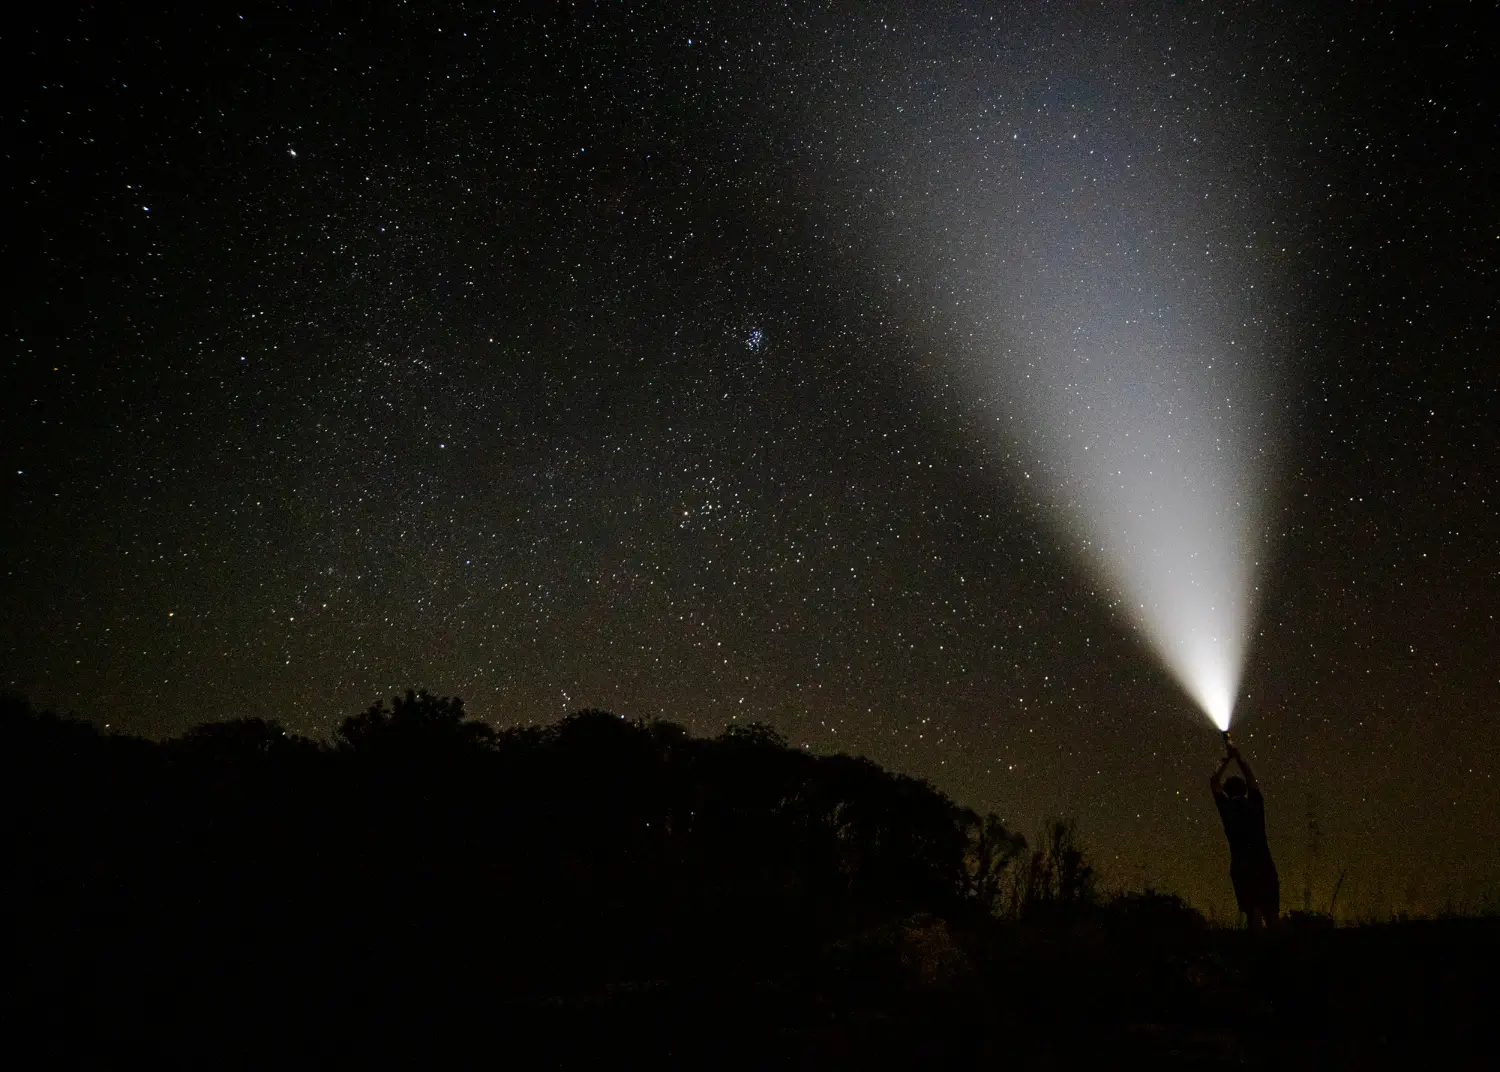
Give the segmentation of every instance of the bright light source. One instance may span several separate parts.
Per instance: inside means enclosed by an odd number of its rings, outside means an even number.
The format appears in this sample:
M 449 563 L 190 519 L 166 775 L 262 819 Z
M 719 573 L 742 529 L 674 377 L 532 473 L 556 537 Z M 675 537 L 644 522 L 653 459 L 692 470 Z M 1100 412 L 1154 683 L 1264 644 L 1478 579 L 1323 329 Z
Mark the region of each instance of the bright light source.
M 1169 659 L 1168 663 L 1189 695 L 1220 730 L 1228 730 L 1232 719 L 1243 661 L 1243 645 L 1237 654 L 1228 651 L 1219 645 L 1210 643 L 1202 645 L 1178 665 Z
M 1081 539 L 1090 559 L 1157 655 L 1187 693 L 1220 730 L 1229 728 L 1240 684 L 1254 610 L 1254 563 L 1258 554 L 1252 491 L 1245 473 L 1236 471 L 1233 452 L 1212 449 L 1226 440 L 1229 430 L 1183 417 L 1151 421 L 1124 400 L 1111 406 L 1101 403 L 1096 411 L 1112 412 L 1114 420 L 1096 422 L 1089 449 L 1064 454 L 1052 467 L 1068 497 L 1067 523 Z

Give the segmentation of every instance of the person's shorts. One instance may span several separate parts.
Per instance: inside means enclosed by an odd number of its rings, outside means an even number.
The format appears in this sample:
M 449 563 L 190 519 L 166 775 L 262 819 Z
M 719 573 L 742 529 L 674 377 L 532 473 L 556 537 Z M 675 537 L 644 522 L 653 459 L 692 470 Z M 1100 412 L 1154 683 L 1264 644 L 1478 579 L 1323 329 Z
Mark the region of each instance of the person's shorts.
M 1241 910 L 1247 913 L 1257 908 L 1272 916 L 1279 914 L 1279 878 L 1273 866 L 1265 865 L 1236 866 L 1231 866 L 1231 876 L 1238 904 Z

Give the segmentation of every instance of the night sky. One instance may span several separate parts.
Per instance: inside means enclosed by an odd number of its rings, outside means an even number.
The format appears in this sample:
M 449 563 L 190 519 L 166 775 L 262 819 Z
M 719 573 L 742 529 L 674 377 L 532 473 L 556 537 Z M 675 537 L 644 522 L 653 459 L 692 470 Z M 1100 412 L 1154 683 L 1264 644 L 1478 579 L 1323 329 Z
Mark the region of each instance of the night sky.
M 1433 14 L 1317 14 L 1307 5 L 1134 5 L 790 5 L 558 5 L 529 12 L 423 4 L 158 13 L 139 5 L 32 12 L 5 32 L 6 251 L 3 685 L 41 704 L 145 736 L 173 735 L 201 721 L 260 715 L 318 737 L 380 695 L 415 685 L 465 698 L 470 713 L 499 725 L 549 721 L 590 706 L 715 734 L 733 719 L 772 722 L 798 747 L 865 754 L 1032 833 L 1048 814 L 1072 815 L 1113 883 L 1174 889 L 1224 918 L 1232 905 L 1226 849 L 1205 785 L 1222 745 L 1084 555 L 1022 432 L 1003 431 L 973 382 L 975 315 L 1018 338 L 1024 309 L 978 283 L 987 263 L 1034 264 L 976 225 L 973 192 L 1016 176 L 1062 192 L 1089 181 L 1062 139 L 1152 159 L 1152 213 L 1194 230 L 1198 260 L 1164 257 L 1163 279 L 1243 272 L 1264 284 L 1248 365 L 1264 389 L 1241 431 L 1261 451 L 1258 592 L 1236 730 L 1264 788 L 1286 907 L 1324 907 L 1341 871 L 1340 915 L 1472 906 L 1500 890 L 1500 660 L 1496 325 L 1500 190 L 1491 41 L 1475 4 Z M 1075 220 L 1078 249 L 1099 246 L 1107 204 Z M 1200 227 L 1187 208 L 1223 192 L 1231 206 Z

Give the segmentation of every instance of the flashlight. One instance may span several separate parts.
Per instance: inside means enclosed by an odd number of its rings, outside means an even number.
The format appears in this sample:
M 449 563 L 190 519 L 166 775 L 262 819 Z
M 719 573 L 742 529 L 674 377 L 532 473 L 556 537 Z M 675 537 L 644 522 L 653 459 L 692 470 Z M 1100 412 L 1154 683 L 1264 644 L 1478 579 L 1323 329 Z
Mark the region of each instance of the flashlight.
M 1233 748 L 1230 732 L 1228 729 L 1222 730 L 1223 739 L 1227 749 Z

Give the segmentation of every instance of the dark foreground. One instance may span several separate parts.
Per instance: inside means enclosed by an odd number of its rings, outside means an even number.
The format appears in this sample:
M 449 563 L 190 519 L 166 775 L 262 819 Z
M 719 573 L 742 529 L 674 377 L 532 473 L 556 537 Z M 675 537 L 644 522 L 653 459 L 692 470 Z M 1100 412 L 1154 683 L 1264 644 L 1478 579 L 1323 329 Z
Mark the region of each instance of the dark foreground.
M 1099 898 L 1085 860 L 1065 837 L 1030 849 L 992 817 L 979 819 L 926 786 L 850 757 L 808 757 L 758 728 L 697 740 L 676 728 L 588 712 L 547 728 L 498 733 L 464 718 L 460 704 L 421 696 L 347 720 L 334 743 L 321 746 L 261 722 L 224 723 L 163 744 L 101 735 L 86 725 L 37 715 L 15 701 L 0 707 L 0 763 L 10 836 L 8 1053 L 26 1056 L 16 1067 L 255 1067 L 324 1064 L 535 1067 L 593 1060 L 714 1067 L 1075 1067 L 1491 1067 L 1500 919 L 1460 919 L 1339 929 L 1295 920 L 1267 940 L 1213 929 L 1177 899 L 1150 894 Z
M 1202 934 L 1191 940 L 1084 925 L 1063 933 L 990 935 L 981 954 L 946 945 L 942 926 L 911 921 L 902 937 L 880 936 L 865 952 L 830 950 L 811 970 L 777 981 L 731 989 L 667 984 L 558 1002 L 537 1022 L 538 1038 L 559 1038 L 558 1051 L 580 1055 L 593 1049 L 795 1065 L 837 1062 L 863 1067 L 1076 1066 L 1322 1068 L 1401 1067 L 1488 1067 L 1494 1044 L 1490 1023 L 1498 994 L 1492 976 L 1500 929 L 1492 922 L 1415 923 L 1281 938 L 1262 947 L 1232 933 Z
M 163 959 L 145 934 L 104 962 L 74 963 L 66 975 L 43 973 L 23 981 L 19 1020 L 30 1045 L 59 1063 L 106 1067 L 204 1067 L 363 1063 L 542 1065 L 597 1060 L 747 1067 L 1072 1067 L 1104 1061 L 1104 1066 L 1312 1068 L 1491 1067 L 1499 928 L 1493 920 L 1418 922 L 1290 936 L 1259 944 L 1235 933 L 1153 934 L 1148 930 L 1111 933 L 1097 922 L 1051 933 L 962 933 L 942 920 L 918 917 L 825 950 L 786 970 L 737 971 L 733 964 L 691 978 L 629 979 L 522 995 L 511 992 L 503 963 L 477 965 L 471 951 L 457 947 L 394 963 L 377 940 L 362 948 L 288 948 L 231 934 L 209 935 L 210 948 Z M 526 924 L 496 920 L 496 931 Z

